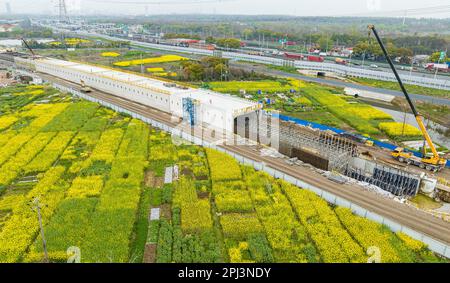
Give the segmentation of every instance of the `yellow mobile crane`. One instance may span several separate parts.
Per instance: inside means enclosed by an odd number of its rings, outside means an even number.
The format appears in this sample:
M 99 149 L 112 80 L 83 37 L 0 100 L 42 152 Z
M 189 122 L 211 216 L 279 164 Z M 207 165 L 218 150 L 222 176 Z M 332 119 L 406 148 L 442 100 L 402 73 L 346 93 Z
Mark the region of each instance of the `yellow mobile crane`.
M 399 147 L 390 153 L 392 156 L 401 162 L 404 162 L 408 164 L 413 164 L 422 168 L 432 171 L 436 172 L 440 170 L 445 167 L 446 163 L 446 159 L 440 157 L 429 135 L 423 122 L 423 118 L 417 111 L 414 104 L 410 98 L 396 69 L 391 59 L 388 55 L 387 51 L 383 43 L 376 30 L 374 25 L 368 25 L 369 33 L 369 37 L 371 30 L 375 36 L 378 43 L 383 51 L 384 55 L 390 66 L 408 103 L 413 113 L 421 131 L 428 145 L 431 149 L 433 156 L 428 158 L 425 154 L 421 159 L 415 156 L 410 152 L 406 152 L 404 148 Z

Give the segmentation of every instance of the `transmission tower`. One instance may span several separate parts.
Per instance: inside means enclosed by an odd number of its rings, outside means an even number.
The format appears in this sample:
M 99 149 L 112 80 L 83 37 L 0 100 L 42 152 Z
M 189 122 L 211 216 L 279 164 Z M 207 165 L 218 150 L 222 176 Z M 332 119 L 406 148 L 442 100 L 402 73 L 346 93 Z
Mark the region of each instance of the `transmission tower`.
M 68 22 L 67 8 L 65 0 L 59 0 L 58 4 L 59 14 L 59 21 L 62 22 Z
M 6 11 L 7 15 L 11 15 L 12 13 L 10 2 L 7 2 L 5 3 L 6 7 Z

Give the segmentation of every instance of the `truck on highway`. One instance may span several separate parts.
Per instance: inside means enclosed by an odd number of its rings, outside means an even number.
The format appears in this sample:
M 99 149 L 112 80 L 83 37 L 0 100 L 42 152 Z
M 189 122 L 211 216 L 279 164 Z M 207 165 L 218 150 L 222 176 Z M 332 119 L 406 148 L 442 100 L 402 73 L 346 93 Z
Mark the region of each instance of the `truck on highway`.
M 289 53 L 285 52 L 284 55 L 284 57 L 289 58 L 287 59 L 301 60 L 305 57 L 301 54 Z
M 307 55 L 307 60 L 313 62 L 324 62 L 324 58 L 319 56 L 315 56 L 309 55 L 308 57 Z
M 426 70 L 431 71 L 435 71 L 437 70 L 439 72 L 448 72 L 450 71 L 449 66 L 448 64 L 440 64 L 434 63 L 430 63 L 425 66 L 425 68 Z
M 348 61 L 341 58 L 336 58 L 335 61 L 336 64 L 345 65 L 349 64 L 348 63 Z

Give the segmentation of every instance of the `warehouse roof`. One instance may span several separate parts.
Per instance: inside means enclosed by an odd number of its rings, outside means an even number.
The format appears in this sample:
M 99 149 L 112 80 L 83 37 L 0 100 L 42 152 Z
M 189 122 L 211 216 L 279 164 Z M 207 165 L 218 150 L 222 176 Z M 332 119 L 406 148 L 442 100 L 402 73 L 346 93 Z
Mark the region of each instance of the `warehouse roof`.
M 237 115 L 238 111 L 243 113 L 251 111 L 259 107 L 257 103 L 252 101 L 235 97 L 228 95 L 206 90 L 190 88 L 182 88 L 178 87 L 173 84 L 169 84 L 165 81 L 136 74 L 114 70 L 109 68 L 74 62 L 65 61 L 51 58 L 45 58 L 40 61 L 52 65 L 56 65 L 62 67 L 96 75 L 100 75 L 104 77 L 134 84 L 137 84 L 149 88 L 158 89 L 166 93 L 183 97 L 189 97 L 198 100 L 203 104 L 213 105 L 218 108 L 233 111 Z

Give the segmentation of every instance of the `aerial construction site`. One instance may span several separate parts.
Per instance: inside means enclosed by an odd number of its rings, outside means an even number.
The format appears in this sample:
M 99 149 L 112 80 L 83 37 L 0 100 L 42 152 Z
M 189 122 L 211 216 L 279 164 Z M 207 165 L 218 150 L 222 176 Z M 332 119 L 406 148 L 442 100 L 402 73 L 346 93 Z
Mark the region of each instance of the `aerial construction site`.
M 367 15 L 348 24 L 349 17 L 317 18 L 315 31 L 309 30 L 310 18 L 261 16 L 221 16 L 214 20 L 206 15 L 186 15 L 170 19 L 164 16 L 164 6 L 153 16 L 146 3 L 119 1 L 80 1 L 101 8 L 111 5 L 121 8 L 134 16 L 119 15 L 106 17 L 83 14 L 84 4 L 75 8 L 63 1 L 58 1 L 53 16 L 13 14 L 14 5 L 7 4 L 8 18 L 0 24 L 0 73 L 0 263 L 47 263 L 51 262 L 116 263 L 390 263 L 448 263 L 450 257 L 450 78 L 447 71 L 450 63 L 446 50 L 450 45 L 449 35 L 432 34 L 437 24 L 450 27 L 448 19 L 431 20 L 415 18 L 416 9 L 407 10 L 411 17 Z M 185 0 L 193 5 L 225 6 L 242 0 L 201 3 Z M 342 30 L 329 30 L 330 20 L 342 25 Z M 147 15 L 137 14 L 130 5 L 139 6 Z M 411 30 L 415 30 L 420 42 L 410 39 Z M 435 12 L 432 8 L 420 10 L 425 14 Z

